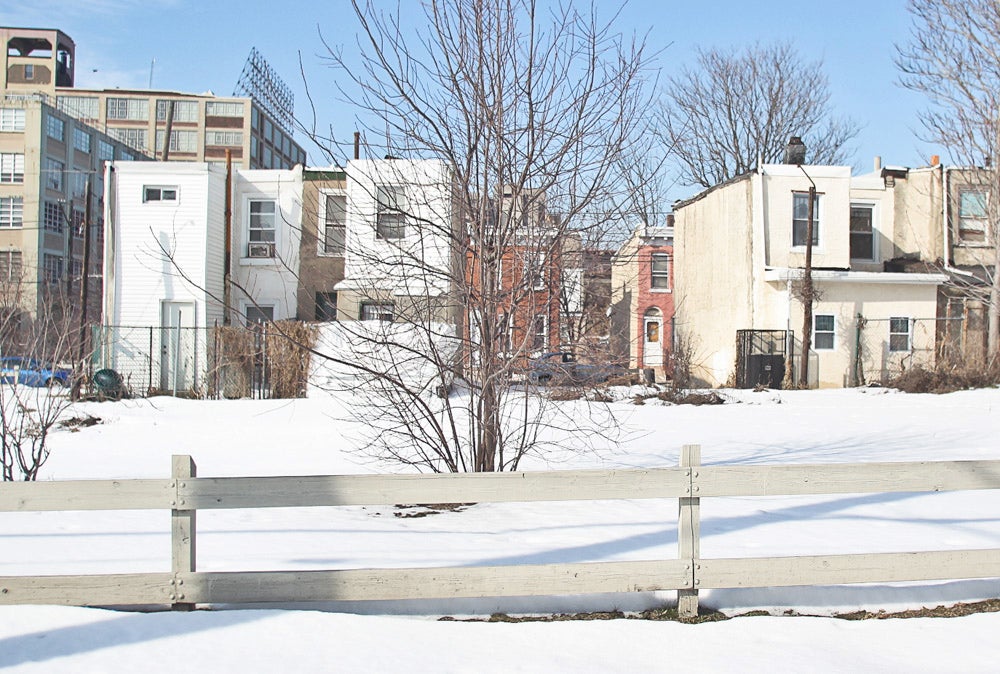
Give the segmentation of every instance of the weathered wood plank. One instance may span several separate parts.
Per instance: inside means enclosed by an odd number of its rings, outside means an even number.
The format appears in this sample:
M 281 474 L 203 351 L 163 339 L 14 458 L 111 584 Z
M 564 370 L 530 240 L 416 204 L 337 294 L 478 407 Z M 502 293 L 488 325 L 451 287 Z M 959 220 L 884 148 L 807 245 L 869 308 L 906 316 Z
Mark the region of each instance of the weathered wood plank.
M 10 482 L 0 483 L 0 512 L 61 511 L 90 510 L 169 509 L 175 494 L 169 479 L 123 479 L 119 480 L 83 480 L 40 482 Z
M 686 562 L 686 567 L 691 570 L 691 583 L 688 589 L 678 590 L 678 612 L 681 617 L 697 617 L 699 598 L 693 568 L 694 560 L 700 556 L 700 499 L 692 495 L 695 480 L 701 465 L 701 449 L 699 445 L 686 445 L 682 448 L 680 463 L 689 479 L 688 495 L 678 499 L 678 557 Z
M 180 489 L 179 495 L 189 507 L 197 509 L 371 505 L 406 503 L 454 503 L 669 498 L 683 495 L 689 480 L 679 468 L 597 471 L 592 470 L 524 473 L 413 475 L 376 475 L 231 478 L 200 478 L 186 481 L 186 487 Z
M 678 560 L 648 562 L 618 562 L 548 565 L 312 571 L 242 572 L 205 572 L 181 575 L 186 598 L 197 603 L 255 603 L 282 602 L 388 600 L 476 597 L 526 596 L 670 590 L 688 586 L 691 572 Z
M 700 496 L 758 496 L 853 493 L 926 492 L 961 490 L 1000 489 L 1000 461 L 956 461 L 952 462 L 904 462 L 892 463 L 730 466 L 703 466 L 695 482 L 696 494 Z
M 1000 549 L 965 550 L 788 557 L 733 559 L 702 559 L 697 562 L 695 576 L 701 588 L 781 587 L 786 586 L 939 580 L 1000 577 Z
M 177 498 L 175 507 L 171 511 L 171 568 L 176 578 L 179 574 L 195 572 L 196 568 L 196 559 L 197 511 L 189 509 L 183 498 Z M 176 489 L 182 489 L 186 481 L 197 476 L 197 468 L 192 458 L 185 455 L 174 455 L 172 459 L 172 479 Z M 178 600 L 173 605 L 174 610 L 194 610 L 195 604 Z
M 118 574 L 71 576 L 0 577 L 0 605 L 33 604 L 43 604 L 79 606 L 163 605 L 171 603 L 174 590 L 172 575 L 163 573 L 141 573 L 137 574 Z

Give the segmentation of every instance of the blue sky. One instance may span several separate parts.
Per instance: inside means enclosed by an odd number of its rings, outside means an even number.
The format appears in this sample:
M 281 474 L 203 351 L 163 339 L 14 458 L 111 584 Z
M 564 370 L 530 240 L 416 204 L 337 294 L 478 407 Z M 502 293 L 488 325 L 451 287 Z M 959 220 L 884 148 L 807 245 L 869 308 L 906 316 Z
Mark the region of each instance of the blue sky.
M 349 140 L 354 129 L 354 111 L 341 100 L 335 86 L 339 73 L 323 65 L 320 31 L 331 46 L 342 47 L 346 55 L 356 50 L 357 23 L 346 0 L 265 2 L 256 0 L 33 0 L 7 3 L 0 11 L 0 24 L 63 29 L 77 44 L 77 82 L 78 86 L 147 87 L 152 69 L 154 88 L 231 95 L 251 48 L 256 46 L 294 91 L 297 115 L 304 117 L 308 111 L 299 65 L 300 54 L 321 125 L 332 125 L 338 139 Z M 917 110 L 926 104 L 922 97 L 899 87 L 893 62 L 894 44 L 906 40 L 910 27 L 904 0 L 842 0 L 837 3 L 783 0 L 752 3 L 741 0 L 717 0 L 713 3 L 636 0 L 625 5 L 618 24 L 623 31 L 647 33 L 650 47 L 659 52 L 658 65 L 667 76 L 691 60 L 696 46 L 740 47 L 758 41 L 789 40 L 806 60 L 822 59 L 829 77 L 835 112 L 856 118 L 864 127 L 855 143 L 855 167 L 868 172 L 876 154 L 887 164 L 917 166 L 926 164 L 931 154 L 947 155 L 940 149 L 920 142 Z M 315 166 L 327 161 L 300 137 Z M 597 2 L 599 10 L 609 15 L 620 8 L 620 3 Z M 676 187 L 673 198 L 691 196 L 695 188 Z M 415 18 L 420 15 L 416 0 L 402 3 Z

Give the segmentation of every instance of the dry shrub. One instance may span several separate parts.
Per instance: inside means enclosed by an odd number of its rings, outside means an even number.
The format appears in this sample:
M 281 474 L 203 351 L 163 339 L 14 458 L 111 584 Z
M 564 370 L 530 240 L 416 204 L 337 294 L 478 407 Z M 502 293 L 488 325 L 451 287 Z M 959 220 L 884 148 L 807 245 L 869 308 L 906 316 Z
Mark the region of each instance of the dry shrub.
M 669 389 L 656 395 L 659 399 L 673 404 L 684 405 L 720 405 L 725 404 L 726 400 L 718 393 L 714 391 L 702 392 L 690 392 L 678 389 Z
M 584 397 L 584 393 L 582 389 L 575 387 L 558 387 L 550 389 L 548 396 L 548 399 L 554 401 L 569 401 L 582 399 Z
M 255 335 L 244 326 L 220 326 L 215 329 L 216 346 L 219 365 L 215 374 L 216 386 L 227 399 L 247 397 L 251 394 L 251 380 L 256 349 L 255 344 Z
M 908 393 L 929 393 L 940 394 L 969 389 L 984 388 L 1000 385 L 1000 360 L 995 360 L 989 367 L 978 363 L 956 362 L 941 362 L 932 369 L 919 366 L 908 369 L 890 382 L 890 386 Z
M 310 349 L 314 348 L 318 332 L 315 326 L 297 321 L 278 321 L 273 324 L 266 333 L 265 348 L 269 371 L 271 398 L 286 398 L 305 397 L 311 354 Z

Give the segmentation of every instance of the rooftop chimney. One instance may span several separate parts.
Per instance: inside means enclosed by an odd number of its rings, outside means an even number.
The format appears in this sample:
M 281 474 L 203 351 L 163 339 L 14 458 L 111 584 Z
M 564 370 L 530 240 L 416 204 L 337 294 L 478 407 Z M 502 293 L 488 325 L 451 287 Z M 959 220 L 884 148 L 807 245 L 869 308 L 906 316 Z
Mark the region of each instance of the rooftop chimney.
M 792 136 L 785 148 L 784 161 L 785 164 L 801 165 L 805 163 L 806 147 L 799 136 Z
M 874 158 L 874 174 L 880 174 L 882 169 L 882 161 L 881 156 L 877 155 Z

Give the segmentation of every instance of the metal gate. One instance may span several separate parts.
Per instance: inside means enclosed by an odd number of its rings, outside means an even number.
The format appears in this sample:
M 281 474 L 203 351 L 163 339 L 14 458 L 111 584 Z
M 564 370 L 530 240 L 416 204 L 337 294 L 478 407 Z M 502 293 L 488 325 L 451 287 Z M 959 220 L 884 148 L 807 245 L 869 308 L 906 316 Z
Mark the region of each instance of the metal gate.
M 762 386 L 767 388 L 780 389 L 785 375 L 786 365 L 787 330 L 737 330 L 737 341 L 736 388 L 750 389 Z

